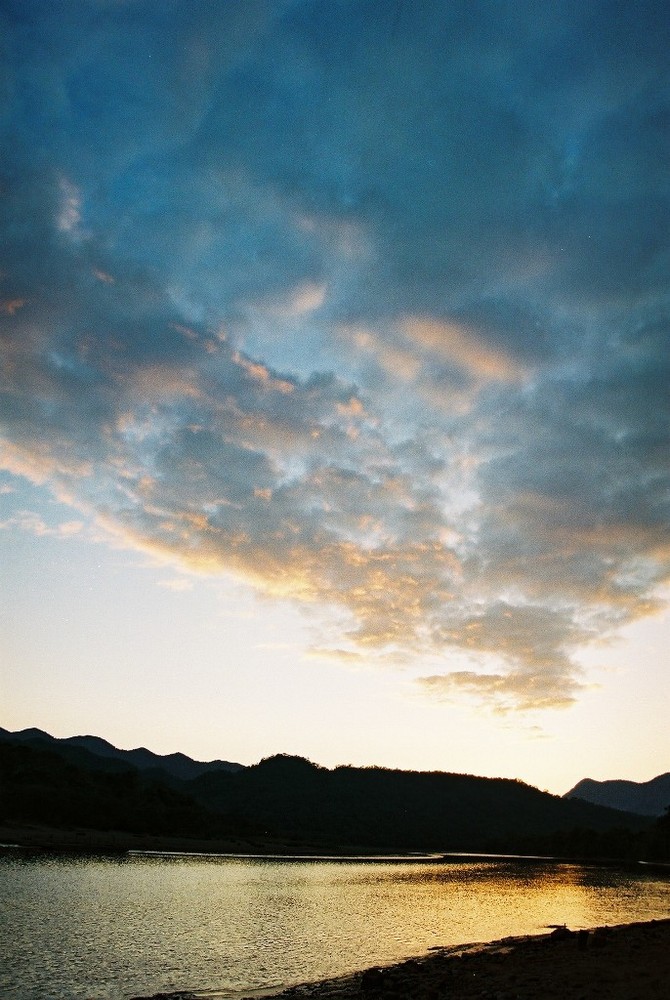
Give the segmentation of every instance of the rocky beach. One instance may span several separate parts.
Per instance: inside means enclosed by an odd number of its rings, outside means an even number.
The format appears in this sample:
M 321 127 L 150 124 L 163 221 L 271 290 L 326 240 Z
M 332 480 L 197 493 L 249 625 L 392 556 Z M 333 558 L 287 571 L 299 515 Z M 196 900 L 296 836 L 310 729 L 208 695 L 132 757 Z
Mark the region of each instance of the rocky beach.
M 411 998 L 417 1000 L 547 1000 L 666 1000 L 670 993 L 670 923 L 669 919 L 576 931 L 564 927 L 554 928 L 545 934 L 435 950 L 425 957 L 409 960 L 389 967 L 375 968 L 347 977 L 293 987 L 273 995 L 273 1000 L 350 1000 L 354 998 Z

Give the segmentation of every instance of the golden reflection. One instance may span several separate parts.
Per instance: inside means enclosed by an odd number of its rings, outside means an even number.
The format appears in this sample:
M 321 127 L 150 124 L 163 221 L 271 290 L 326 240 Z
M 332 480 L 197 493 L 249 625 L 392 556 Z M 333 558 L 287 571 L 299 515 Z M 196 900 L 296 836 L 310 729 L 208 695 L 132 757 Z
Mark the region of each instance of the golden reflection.
M 171 990 L 181 984 L 200 991 L 248 991 L 280 984 L 311 981 L 424 953 L 430 948 L 541 932 L 553 924 L 566 924 L 573 929 L 656 918 L 667 915 L 669 883 L 650 874 L 529 860 L 452 857 L 446 861 L 394 859 L 278 859 L 233 857 L 136 855 L 119 858 L 0 858 L 0 873 L 14 904 L 0 928 L 6 969 L 30 971 L 31 996 L 81 996 L 91 983 L 106 982 L 114 995 L 124 995 Z M 22 949 L 27 941 L 41 961 L 26 963 Z M 81 961 L 83 941 L 90 942 L 85 963 Z

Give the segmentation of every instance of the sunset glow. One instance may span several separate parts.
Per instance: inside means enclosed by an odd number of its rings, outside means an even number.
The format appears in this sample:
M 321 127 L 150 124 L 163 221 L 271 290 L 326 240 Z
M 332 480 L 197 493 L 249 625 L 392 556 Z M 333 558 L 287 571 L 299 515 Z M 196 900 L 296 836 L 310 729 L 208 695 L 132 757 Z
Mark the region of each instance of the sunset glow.
M 664 5 L 538 5 L 346 0 L 254 0 L 224 5 L 94 1 L 51 5 L 29 0 L 0 12 L 6 76 L 2 114 L 0 316 L 0 726 L 13 730 L 36 725 L 58 736 L 93 732 L 119 745 L 250 763 L 282 751 L 327 764 L 354 763 L 514 777 L 562 793 L 583 777 L 647 779 L 669 768 L 670 641 L 668 235 L 668 16 Z

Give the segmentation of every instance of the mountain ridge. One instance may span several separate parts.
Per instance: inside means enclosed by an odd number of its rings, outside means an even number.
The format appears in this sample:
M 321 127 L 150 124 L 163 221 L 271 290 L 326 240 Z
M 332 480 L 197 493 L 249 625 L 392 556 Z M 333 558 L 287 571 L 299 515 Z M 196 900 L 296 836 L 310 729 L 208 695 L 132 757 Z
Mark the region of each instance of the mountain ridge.
M 598 780 L 587 778 L 583 779 L 564 795 L 563 799 L 580 799 L 594 804 L 647 816 L 662 816 L 670 806 L 670 771 L 643 782 L 622 779 Z
M 125 750 L 116 747 L 101 737 L 86 735 L 58 738 L 35 727 L 13 732 L 0 727 L 0 740 L 8 740 L 29 743 L 44 743 L 53 747 L 77 747 L 99 757 L 126 763 L 142 771 L 160 770 L 182 781 L 188 781 L 212 770 L 224 770 L 233 772 L 242 769 L 243 765 L 234 762 L 219 760 L 206 762 L 195 760 L 180 752 L 164 755 L 158 754 L 143 747 Z
M 423 772 L 344 765 L 331 769 L 294 755 L 276 754 L 250 766 L 227 768 L 196 761 L 197 776 L 183 779 L 159 765 L 180 755 L 159 756 L 139 747 L 134 759 L 150 766 L 134 764 L 131 751 L 118 751 L 99 737 L 76 737 L 59 740 L 32 728 L 14 735 L 0 728 L 0 822 L 11 839 L 19 839 L 10 830 L 40 825 L 66 835 L 72 830 L 94 831 L 99 843 L 130 844 L 129 836 L 145 838 L 145 846 L 156 847 L 155 838 L 184 838 L 179 850 L 208 849 L 206 844 L 225 841 L 227 846 L 211 846 L 211 850 L 275 853 L 464 852 L 610 858 L 661 858 L 667 851 L 665 828 L 656 830 L 650 818 L 544 792 L 519 780 L 481 777 L 440 771 Z

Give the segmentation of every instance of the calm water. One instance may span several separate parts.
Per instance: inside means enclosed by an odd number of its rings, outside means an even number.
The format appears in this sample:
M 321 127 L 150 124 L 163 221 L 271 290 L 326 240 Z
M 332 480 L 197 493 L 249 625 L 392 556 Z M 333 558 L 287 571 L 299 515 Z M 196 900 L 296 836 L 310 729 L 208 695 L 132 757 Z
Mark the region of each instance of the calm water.
M 27 857 L 11 852 L 0 857 L 0 997 L 4 1000 L 80 1000 L 103 997 L 107 1000 L 179 989 L 227 993 L 326 977 L 425 952 L 430 947 L 540 931 L 545 925 L 564 922 L 574 928 L 670 915 L 670 882 L 650 873 L 548 863 L 473 861 L 446 864 L 435 862 L 293 861 L 200 857 L 153 857 L 101 858 Z

